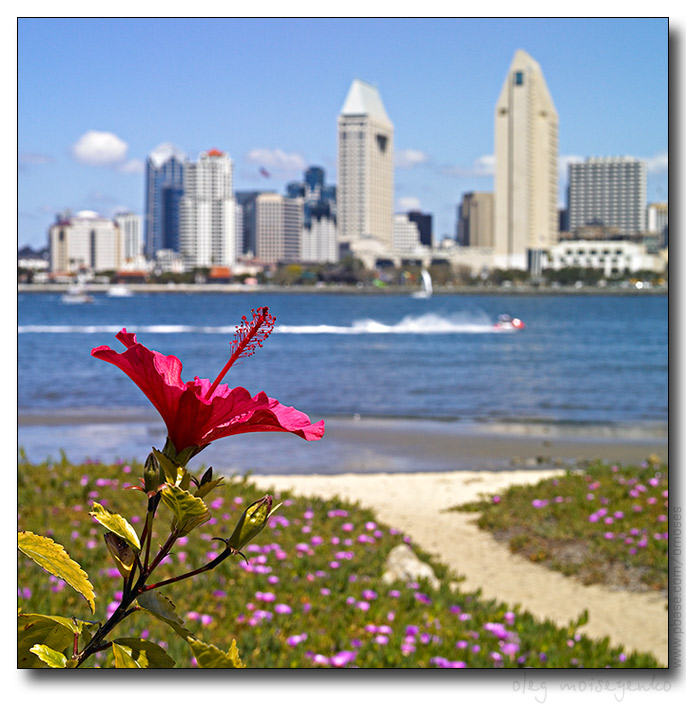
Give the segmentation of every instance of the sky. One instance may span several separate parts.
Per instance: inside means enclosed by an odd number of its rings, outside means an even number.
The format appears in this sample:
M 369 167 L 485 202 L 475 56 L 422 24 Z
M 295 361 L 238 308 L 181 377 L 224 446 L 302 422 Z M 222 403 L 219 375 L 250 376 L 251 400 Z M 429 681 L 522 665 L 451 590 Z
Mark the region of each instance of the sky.
M 523 49 L 539 63 L 559 116 L 559 205 L 565 206 L 568 161 L 595 156 L 631 155 L 648 162 L 648 201 L 668 201 L 668 20 L 646 18 L 282 18 L 18 18 L 17 33 L 18 246 L 44 247 L 57 212 L 91 210 L 107 217 L 126 210 L 144 214 L 145 157 L 159 144 L 171 141 L 193 160 L 212 147 L 228 153 L 234 161 L 234 189 L 284 192 L 287 182 L 301 180 L 307 166 L 323 166 L 327 183 L 336 183 L 337 119 L 354 78 L 376 85 L 394 127 L 395 171 L 395 212 L 417 209 L 433 215 L 435 239 L 455 235 L 458 206 L 464 192 L 493 190 L 494 107 L 516 50 Z

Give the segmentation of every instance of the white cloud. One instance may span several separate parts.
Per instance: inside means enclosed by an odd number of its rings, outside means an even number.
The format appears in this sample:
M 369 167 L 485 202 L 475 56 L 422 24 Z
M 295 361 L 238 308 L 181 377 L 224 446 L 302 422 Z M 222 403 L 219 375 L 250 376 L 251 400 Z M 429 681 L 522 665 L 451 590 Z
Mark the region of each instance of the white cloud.
M 421 210 L 421 202 L 419 198 L 411 196 L 404 197 L 397 197 L 396 202 L 397 209 L 400 213 L 416 210 Z
M 402 149 L 395 152 L 395 166 L 402 169 L 413 168 L 416 166 L 427 163 L 429 159 L 428 155 L 421 150 L 411 149 Z
M 82 135 L 72 147 L 72 152 L 77 161 L 90 165 L 103 166 L 117 164 L 125 159 L 128 148 L 128 144 L 113 133 L 91 130 Z
M 21 152 L 18 157 L 20 167 L 26 167 L 30 165 L 42 165 L 51 163 L 55 160 L 49 155 L 36 152 Z
M 245 156 L 246 161 L 277 172 L 285 172 L 304 171 L 307 167 L 307 163 L 303 157 L 297 153 L 288 153 L 280 149 L 254 148 L 249 151 Z
M 652 174 L 656 174 L 667 173 L 668 169 L 668 152 L 665 152 L 655 155 L 651 158 L 646 159 L 648 172 Z
M 138 159 L 129 159 L 119 166 L 117 167 L 117 171 L 128 174 L 143 174 L 145 170 L 145 166 L 144 162 Z
M 444 167 L 441 171 L 442 173 L 450 176 L 471 177 L 493 176 L 495 172 L 495 159 L 494 155 L 482 155 L 476 159 L 470 167 L 463 167 L 455 165 Z

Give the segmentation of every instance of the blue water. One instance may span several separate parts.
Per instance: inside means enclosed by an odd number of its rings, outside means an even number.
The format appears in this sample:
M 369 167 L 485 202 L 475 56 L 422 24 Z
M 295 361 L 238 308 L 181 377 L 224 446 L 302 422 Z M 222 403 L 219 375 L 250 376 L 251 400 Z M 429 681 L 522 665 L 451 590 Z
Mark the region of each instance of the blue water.
M 93 304 L 65 305 L 52 294 L 20 294 L 18 308 L 19 414 L 90 408 L 103 411 L 148 405 L 146 399 L 120 370 L 89 355 L 92 347 L 104 344 L 120 349 L 115 333 L 124 326 L 149 348 L 178 356 L 184 364 L 183 378 L 215 377 L 225 363 L 236 322 L 255 305 L 268 305 L 277 319 L 275 331 L 258 353 L 233 367 L 226 380 L 254 392 L 260 390 L 315 417 L 351 415 L 451 419 L 485 422 L 615 423 L 633 424 L 666 423 L 668 410 L 668 300 L 666 296 L 537 296 L 443 295 L 424 300 L 396 296 L 281 294 L 141 294 L 126 298 L 98 296 Z M 522 331 L 505 333 L 491 329 L 498 314 L 505 312 L 523 319 L 527 328 Z

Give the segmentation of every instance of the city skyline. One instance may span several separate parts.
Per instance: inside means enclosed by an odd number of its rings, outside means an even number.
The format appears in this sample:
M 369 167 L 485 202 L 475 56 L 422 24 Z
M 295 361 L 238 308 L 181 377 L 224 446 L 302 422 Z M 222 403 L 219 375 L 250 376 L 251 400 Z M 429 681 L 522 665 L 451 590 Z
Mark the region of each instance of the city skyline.
M 322 166 L 331 184 L 338 184 L 336 122 L 352 80 L 360 79 L 378 88 L 395 128 L 394 211 L 420 210 L 433 215 L 435 239 L 456 234 L 457 208 L 465 192 L 494 191 L 494 107 L 515 51 L 522 48 L 540 64 L 560 118 L 558 206 L 563 206 L 567 183 L 566 164 L 595 156 L 635 156 L 648 164 L 648 201 L 667 201 L 667 20 L 646 19 L 214 19 L 27 19 L 20 19 L 18 37 L 19 131 L 18 246 L 45 247 L 48 228 L 60 210 L 94 210 L 108 218 L 124 210 L 144 215 L 146 157 L 158 145 L 170 141 L 192 160 L 215 146 L 235 162 L 235 191 L 284 191 L 288 182 L 300 180 L 308 166 Z M 147 41 L 153 36 L 177 48 L 172 56 Z

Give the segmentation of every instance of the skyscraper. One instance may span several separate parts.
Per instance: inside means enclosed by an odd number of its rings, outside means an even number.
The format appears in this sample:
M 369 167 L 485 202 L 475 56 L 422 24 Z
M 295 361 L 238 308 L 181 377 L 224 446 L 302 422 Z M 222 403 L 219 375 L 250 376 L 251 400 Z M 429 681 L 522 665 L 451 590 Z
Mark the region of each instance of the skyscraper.
M 569 164 L 569 186 L 568 190 L 569 210 L 569 227 L 571 231 L 583 226 L 594 223 L 617 228 L 626 233 L 639 233 L 646 230 L 646 200 L 647 168 L 645 162 L 631 157 L 592 157 L 583 162 L 577 162 Z
M 462 246 L 489 248 L 493 247 L 493 194 L 485 192 L 469 192 L 464 195 L 459 208 L 458 229 L 458 243 Z
M 155 148 L 148 157 L 146 164 L 145 234 L 145 250 L 147 258 L 154 258 L 157 251 L 164 249 L 179 250 L 179 210 L 180 200 L 183 193 L 183 179 L 186 156 L 172 144 L 164 143 Z
M 374 238 L 384 248 L 390 249 L 392 244 L 393 206 L 393 126 L 387 114 L 377 88 L 356 78 L 350 87 L 338 119 L 338 179 L 337 214 L 339 242 L 350 244 L 354 251 L 354 244 Z
M 558 116 L 539 65 L 524 50 L 517 50 L 514 56 L 495 108 L 495 149 L 494 250 L 507 267 L 526 268 L 529 250 L 544 250 L 557 241 L 558 217 L 557 206 Z
M 114 215 L 114 220 L 120 231 L 124 261 L 125 260 L 138 258 L 142 253 L 141 226 L 141 219 L 140 215 L 130 212 L 120 212 Z
M 303 219 L 303 199 L 299 197 L 285 197 L 275 193 L 261 193 L 256 199 L 256 222 L 256 257 L 262 261 L 275 263 L 281 261 L 292 262 L 300 260 L 300 248 Z
M 214 265 L 233 266 L 241 249 L 237 247 L 235 226 L 236 220 L 236 205 L 233 187 L 233 162 L 229 155 L 216 149 L 201 153 L 197 162 L 186 163 L 184 175 L 184 194 L 180 203 L 180 251 L 189 267 L 208 267 Z

